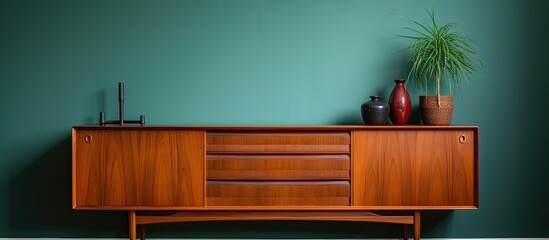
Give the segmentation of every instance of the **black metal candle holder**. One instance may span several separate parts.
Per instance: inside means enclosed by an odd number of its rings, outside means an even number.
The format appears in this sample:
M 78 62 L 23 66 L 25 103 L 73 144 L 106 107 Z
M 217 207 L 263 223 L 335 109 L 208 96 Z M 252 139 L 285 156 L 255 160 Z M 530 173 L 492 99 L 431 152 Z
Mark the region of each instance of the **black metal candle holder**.
M 121 126 L 125 124 L 139 124 L 144 127 L 145 121 L 145 117 L 144 115 L 140 115 L 140 119 L 138 120 L 124 120 L 124 84 L 123 82 L 119 82 L 119 120 L 112 120 L 106 121 L 105 118 L 105 114 L 104 112 L 100 112 L 100 125 L 103 126 L 109 124 L 117 124 Z

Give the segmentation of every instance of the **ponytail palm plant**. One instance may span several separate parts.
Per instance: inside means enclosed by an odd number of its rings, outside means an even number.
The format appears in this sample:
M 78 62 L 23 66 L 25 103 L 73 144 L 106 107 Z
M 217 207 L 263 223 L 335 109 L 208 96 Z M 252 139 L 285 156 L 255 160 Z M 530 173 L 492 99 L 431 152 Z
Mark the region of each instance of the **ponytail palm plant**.
M 417 28 L 405 27 L 409 30 L 417 34 L 417 36 L 401 36 L 413 40 L 410 46 L 412 54 L 410 59 L 411 67 L 408 78 L 416 85 L 420 86 L 428 94 L 430 84 L 434 79 L 438 106 L 440 108 L 441 84 L 442 79 L 448 83 L 451 89 L 454 84 L 458 89 L 464 81 L 468 81 L 474 78 L 474 74 L 478 67 L 476 63 L 482 64 L 478 54 L 471 41 L 456 23 L 449 23 L 440 27 L 436 24 L 434 11 L 427 12 L 430 18 L 430 24 L 414 20 L 410 20 Z

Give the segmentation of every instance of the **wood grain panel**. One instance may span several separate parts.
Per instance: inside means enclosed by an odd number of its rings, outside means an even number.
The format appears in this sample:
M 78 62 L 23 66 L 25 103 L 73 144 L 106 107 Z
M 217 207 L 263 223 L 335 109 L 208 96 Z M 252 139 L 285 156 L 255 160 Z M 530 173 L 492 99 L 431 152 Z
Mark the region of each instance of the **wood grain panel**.
M 475 135 L 474 130 L 439 131 L 356 131 L 352 133 L 353 142 L 352 149 L 353 179 L 353 206 L 408 206 L 412 208 L 438 206 L 471 206 L 478 207 L 475 199 L 476 187 Z M 463 136 L 468 140 L 462 143 L 458 140 Z
M 141 140 L 142 140 L 141 157 L 145 163 L 144 169 L 143 202 L 144 205 L 203 205 L 203 153 L 204 149 L 203 144 L 203 132 L 199 131 L 142 131 Z
M 203 131 L 171 131 L 165 130 L 157 131 L 117 130 L 102 131 L 98 130 L 77 130 L 73 136 L 74 150 L 74 171 L 75 207 L 82 206 L 198 206 L 203 205 Z M 92 136 L 89 143 L 85 141 L 85 136 Z
M 207 153 L 260 153 L 264 154 L 273 153 L 350 153 L 350 134 L 346 132 L 310 132 L 300 133 L 268 132 L 264 133 L 260 132 L 207 132 Z
M 72 180 L 73 190 L 72 194 L 73 196 L 73 208 L 76 208 L 80 206 L 96 206 L 103 202 L 104 202 L 106 177 L 104 172 L 105 166 L 105 162 L 101 160 L 102 156 L 102 149 L 105 142 L 104 131 L 90 130 L 73 130 L 72 137 L 72 166 L 73 176 Z M 93 144 L 85 144 L 85 136 L 93 136 L 91 140 Z
M 207 202 L 208 206 L 349 206 L 350 202 L 350 197 L 208 197 Z
M 350 185 L 348 181 L 207 181 L 207 196 L 210 197 L 292 197 L 346 197 L 350 196 Z
M 298 154 L 302 153 L 305 154 L 309 153 L 316 154 L 327 153 L 325 154 L 336 153 L 350 153 L 350 145 L 207 145 L 207 149 L 208 153 L 235 154 L 244 154 L 248 153 L 255 154 L 259 153 L 266 154 L 273 154 L 281 153 Z
M 147 210 L 164 211 L 187 210 L 195 211 L 206 210 L 223 210 L 221 211 L 230 210 L 293 210 L 333 210 L 342 211 L 349 210 L 353 211 L 358 210 L 402 210 L 406 211 L 415 210 L 457 210 L 455 209 L 471 210 L 478 209 L 473 206 L 458 206 L 454 205 L 450 206 L 389 206 L 333 206 L 335 205 L 327 206 L 295 206 L 287 205 L 285 206 L 205 206 L 207 207 L 201 206 L 79 206 L 77 210 L 142 210 L 149 211 Z
M 225 210 L 221 211 L 210 210 L 208 211 L 178 211 L 166 214 L 166 213 L 159 214 L 156 212 L 144 212 L 136 217 L 138 224 L 168 223 L 173 222 L 217 221 L 252 220 L 293 220 L 316 221 L 346 221 L 369 222 L 397 223 L 400 224 L 414 224 L 414 216 L 406 215 L 384 215 L 367 211 L 362 211 L 358 210 L 352 211 L 339 210 L 337 211 L 307 210 L 297 210 L 287 211 L 283 210 L 271 211 L 256 211 L 252 210 L 238 211 Z
M 323 206 L 331 205 L 336 206 L 349 205 L 350 189 L 350 185 L 348 181 L 207 181 L 207 200 L 206 202 L 208 206 L 269 206 L 273 205 L 282 206 L 312 206 L 316 205 Z
M 346 132 L 304 132 L 302 133 L 290 132 L 216 132 L 207 132 L 207 144 L 218 145 L 270 145 L 283 144 L 306 145 L 350 145 L 350 133 Z
M 350 180 L 350 155 L 207 155 L 207 179 L 214 180 L 243 180 L 250 179 L 248 180 L 305 179 L 343 179 Z

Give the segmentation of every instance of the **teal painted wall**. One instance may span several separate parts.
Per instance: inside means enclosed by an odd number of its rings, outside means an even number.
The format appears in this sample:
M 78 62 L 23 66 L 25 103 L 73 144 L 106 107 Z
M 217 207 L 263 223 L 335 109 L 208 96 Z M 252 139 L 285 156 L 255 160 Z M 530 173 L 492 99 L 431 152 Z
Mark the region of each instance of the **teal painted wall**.
M 499 0 L 425 0 L 421 1 L 399 0 L 378 1 L 336 0 L 129 1 L 88 1 L 84 0 L 16 1 L 0 1 L 0 237 L 126 237 L 126 215 L 118 212 L 72 211 L 70 200 L 70 126 L 97 124 L 99 111 L 106 111 L 108 118 L 117 118 L 117 81 L 126 82 L 126 114 L 130 119 L 145 113 L 149 125 L 312 125 L 361 124 L 359 106 L 375 93 L 388 99 L 395 78 L 406 77 L 407 41 L 396 36 L 407 32 L 400 26 L 410 24 L 400 16 L 425 19 L 425 9 L 435 9 L 441 22 L 461 22 L 465 30 L 476 42 L 485 64 L 477 82 L 465 85 L 457 96 L 453 125 L 478 125 L 480 129 L 480 211 L 431 211 L 424 214 L 423 237 L 549 237 L 549 163 L 546 84 L 549 48 L 546 43 L 549 19 L 544 16 L 549 9 L 549 4 L 543 1 Z M 398 236 L 401 227 L 380 224 L 288 222 L 172 224 L 152 227 L 152 237 L 207 238 L 357 238 Z M 417 104 L 418 91 L 409 85 L 413 101 Z

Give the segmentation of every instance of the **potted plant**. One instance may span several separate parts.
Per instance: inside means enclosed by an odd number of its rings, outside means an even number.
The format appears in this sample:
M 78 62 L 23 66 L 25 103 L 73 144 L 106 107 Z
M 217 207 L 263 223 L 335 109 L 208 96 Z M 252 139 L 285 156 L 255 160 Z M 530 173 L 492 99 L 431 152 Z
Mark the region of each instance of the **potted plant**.
M 417 86 L 419 86 L 425 91 L 426 95 L 420 97 L 420 107 L 423 123 L 429 125 L 450 125 L 453 109 L 453 95 L 441 96 L 441 82 L 447 83 L 449 89 L 458 89 L 463 82 L 471 80 L 475 76 L 474 73 L 482 63 L 476 50 L 470 40 L 456 23 L 449 23 L 439 27 L 436 22 L 434 11 L 431 12 L 427 12 L 430 18 L 430 23 L 410 20 L 417 28 L 405 28 L 413 32 L 418 36 L 401 36 L 413 40 L 409 48 L 412 53 L 410 60 L 411 66 L 408 78 Z M 427 95 L 434 88 L 436 95 Z M 476 65 L 477 61 L 480 65 Z

